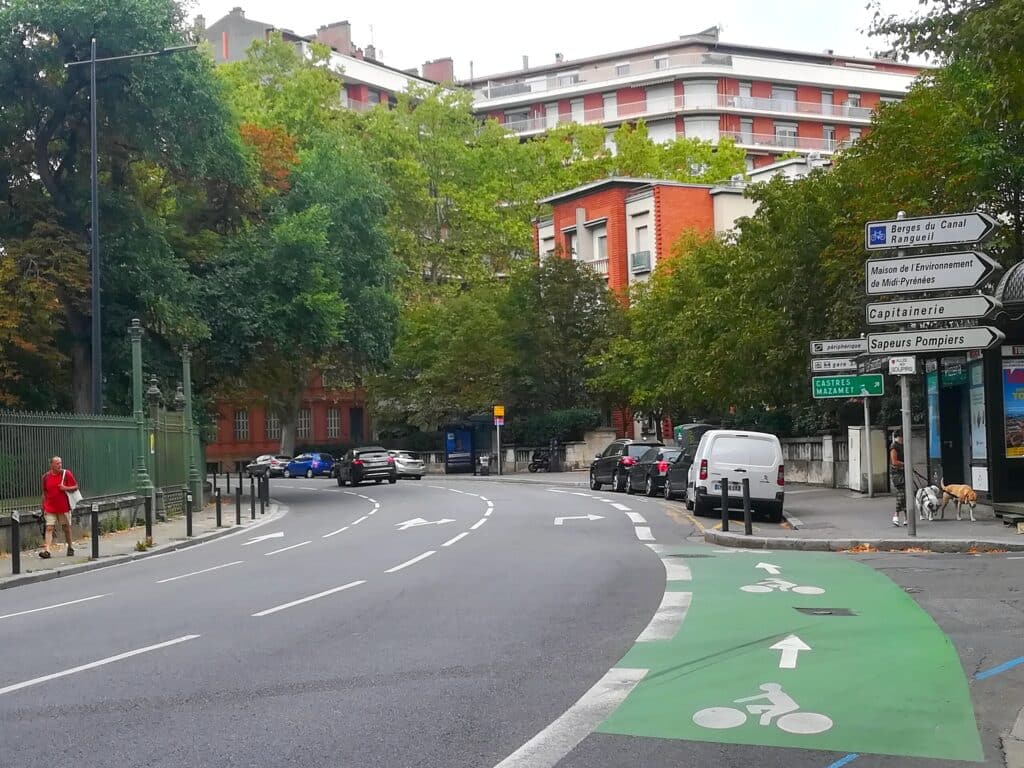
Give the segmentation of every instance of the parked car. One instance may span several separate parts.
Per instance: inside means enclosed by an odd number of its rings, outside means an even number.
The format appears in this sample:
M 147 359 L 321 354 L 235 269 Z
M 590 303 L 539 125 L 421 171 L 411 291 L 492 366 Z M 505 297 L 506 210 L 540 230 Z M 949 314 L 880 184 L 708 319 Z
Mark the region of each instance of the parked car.
M 406 477 L 420 480 L 425 471 L 425 466 L 423 461 L 410 452 L 406 451 L 392 451 L 387 452 L 394 460 L 398 477 Z
M 766 514 L 771 522 L 782 522 L 784 500 L 784 461 L 780 441 L 774 434 L 733 430 L 710 430 L 702 436 L 689 471 L 687 491 L 687 506 L 698 515 L 707 515 L 716 507 L 721 510 L 721 483 L 723 478 L 728 478 L 729 508 L 742 508 L 742 478 L 749 479 L 751 506 L 757 512 Z
M 288 463 L 282 473 L 285 478 L 304 476 L 309 479 L 319 475 L 331 475 L 335 460 L 329 453 L 305 453 L 297 456 Z
M 261 477 L 265 476 L 274 477 L 279 477 L 283 476 L 285 468 L 292 459 L 292 456 L 282 455 L 272 455 L 268 454 L 259 456 L 247 465 L 245 469 L 248 477 Z
M 675 438 L 681 453 L 670 462 L 663 489 L 665 499 L 681 498 L 686 496 L 689 470 L 701 438 L 707 432 L 716 428 L 711 425 L 700 423 L 678 425 L 675 429 Z
M 638 458 L 650 448 L 656 446 L 662 446 L 661 441 L 649 440 L 634 440 L 626 438 L 612 441 L 602 453 L 597 455 L 590 468 L 590 489 L 595 490 L 600 490 L 603 484 L 610 483 L 614 491 L 620 492 L 625 491 L 629 469 L 635 464 Z
M 334 474 L 338 486 L 343 486 L 349 483 L 355 486 L 367 480 L 374 480 L 377 484 L 386 479 L 391 484 L 397 483 L 397 470 L 395 460 L 384 447 L 376 446 L 366 446 L 351 449 L 340 459 L 335 464 Z
M 656 446 L 648 449 L 639 457 L 634 465 L 630 468 L 627 479 L 627 493 L 643 492 L 648 496 L 654 496 L 662 492 L 670 464 L 681 453 L 680 449 L 662 446 Z

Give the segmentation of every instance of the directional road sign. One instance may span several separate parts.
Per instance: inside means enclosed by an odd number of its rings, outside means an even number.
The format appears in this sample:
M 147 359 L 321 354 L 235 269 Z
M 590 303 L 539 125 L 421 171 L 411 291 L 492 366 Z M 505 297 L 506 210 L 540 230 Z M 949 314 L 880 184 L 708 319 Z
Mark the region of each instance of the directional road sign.
M 832 376 L 821 376 L 812 378 L 812 389 L 813 397 L 817 399 L 844 398 L 870 396 L 880 396 L 884 394 L 884 380 L 882 374 L 866 374 L 864 375 Z
M 990 236 L 998 224 L 992 217 L 980 212 L 967 213 L 920 217 L 868 222 L 865 226 L 865 247 L 869 250 L 880 250 L 907 247 L 915 247 L 979 242 Z
M 868 334 L 869 354 L 884 354 L 901 353 L 905 354 L 957 350 L 987 349 L 1001 342 L 1005 335 L 997 329 L 987 326 L 976 327 Z
M 841 358 L 837 357 L 835 358 L 816 358 L 811 360 L 811 370 L 815 373 L 827 373 L 856 372 L 858 367 L 855 359 L 847 357 Z
M 967 251 L 900 258 L 868 260 L 865 264 L 865 283 L 867 296 L 967 289 L 981 285 L 1002 269 L 1000 265 L 984 253 L 976 251 Z
M 856 338 L 854 339 L 816 340 L 810 342 L 810 349 L 811 355 L 833 355 L 857 353 L 867 352 L 867 344 L 865 339 Z
M 973 295 L 931 299 L 869 303 L 866 307 L 866 320 L 869 325 L 881 325 L 914 322 L 926 322 L 984 318 L 1002 306 L 996 299 L 987 295 Z
M 917 373 L 916 357 L 912 356 L 900 356 L 889 358 L 889 375 L 913 375 Z

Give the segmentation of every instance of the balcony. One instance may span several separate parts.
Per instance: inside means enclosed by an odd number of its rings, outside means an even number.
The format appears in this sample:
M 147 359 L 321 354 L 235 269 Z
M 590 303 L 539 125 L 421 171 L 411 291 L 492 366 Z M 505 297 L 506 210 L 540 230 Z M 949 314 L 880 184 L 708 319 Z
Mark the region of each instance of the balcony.
M 779 99 L 743 96 L 728 94 L 718 94 L 717 104 L 720 108 L 731 111 L 748 112 L 760 112 L 777 114 L 820 117 L 825 119 L 869 121 L 873 113 L 872 109 L 860 106 L 827 104 L 816 102 L 804 102 L 787 99 Z
M 631 274 L 643 274 L 651 272 L 651 252 L 647 250 L 632 253 L 630 256 L 630 270 Z
M 775 151 L 796 151 L 833 153 L 851 144 L 849 140 L 840 141 L 833 139 L 816 138 L 795 136 L 787 134 L 760 134 L 743 131 L 720 131 L 720 138 L 731 138 L 741 147 L 764 149 Z
M 581 261 L 581 263 L 587 265 L 598 274 L 607 277 L 608 273 L 608 258 L 596 259 L 588 261 Z

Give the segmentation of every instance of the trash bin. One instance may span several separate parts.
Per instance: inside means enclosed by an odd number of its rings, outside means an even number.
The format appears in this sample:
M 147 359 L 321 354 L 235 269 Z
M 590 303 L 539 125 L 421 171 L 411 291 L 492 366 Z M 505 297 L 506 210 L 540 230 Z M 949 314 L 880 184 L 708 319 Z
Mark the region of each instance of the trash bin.
M 486 455 L 482 455 L 478 457 L 478 474 L 482 476 L 489 476 L 490 472 L 490 456 Z

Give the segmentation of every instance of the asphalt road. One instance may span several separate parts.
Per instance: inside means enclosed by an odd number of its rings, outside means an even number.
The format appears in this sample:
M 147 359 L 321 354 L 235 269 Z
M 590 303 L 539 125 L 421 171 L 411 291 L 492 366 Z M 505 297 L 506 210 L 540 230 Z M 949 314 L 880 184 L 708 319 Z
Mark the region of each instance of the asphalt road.
M 847 752 L 753 743 L 658 737 L 607 732 L 613 711 L 639 711 L 633 701 L 659 694 L 646 681 L 618 679 L 615 671 L 638 653 L 675 653 L 669 639 L 717 633 L 730 648 L 740 622 L 703 612 L 716 581 L 732 561 L 752 567 L 751 555 L 718 552 L 698 542 L 678 505 L 616 494 L 450 478 L 343 489 L 326 480 L 275 481 L 272 492 L 290 511 L 277 523 L 180 552 L 0 592 L 0 766 L 300 766 L 536 768 L 540 766 L 830 766 Z M 783 566 L 829 585 L 867 573 L 874 589 L 893 585 L 879 571 L 913 591 L 911 595 L 948 634 L 968 676 L 1024 655 L 1023 561 L 1005 557 L 878 556 L 861 558 L 871 568 L 836 560 L 787 560 Z M 969 684 L 987 765 L 1003 765 L 997 741 L 1024 704 L 1023 665 Z M 856 766 L 916 765 L 935 761 L 870 755 L 867 743 Z M 812 657 L 834 665 L 834 680 L 849 688 L 838 651 L 833 663 L 821 647 Z M 694 608 L 690 616 L 665 591 L 692 590 Z M 773 729 L 747 724 L 736 740 L 756 741 Z M 734 654 L 701 674 L 743 665 Z M 754 649 L 768 659 L 773 666 L 778 653 Z M 842 567 L 862 569 L 839 577 Z M 879 718 L 891 717 L 880 701 Z

